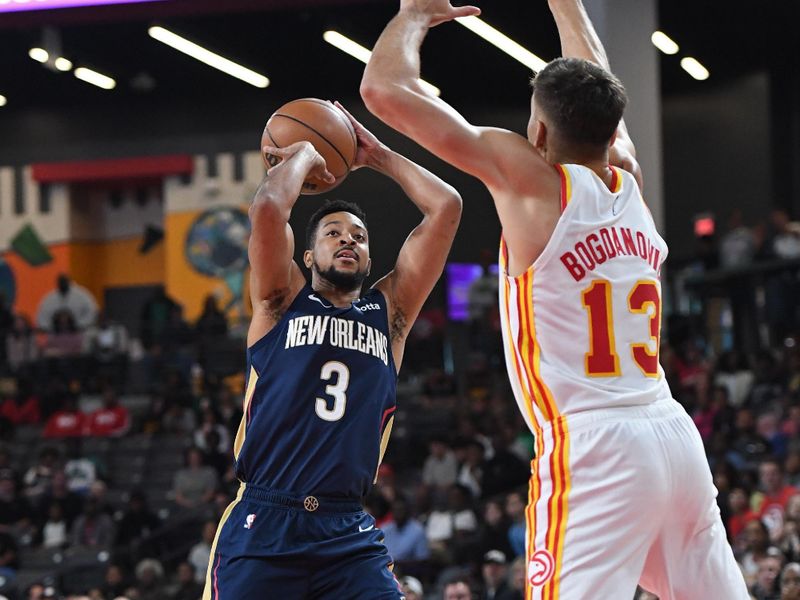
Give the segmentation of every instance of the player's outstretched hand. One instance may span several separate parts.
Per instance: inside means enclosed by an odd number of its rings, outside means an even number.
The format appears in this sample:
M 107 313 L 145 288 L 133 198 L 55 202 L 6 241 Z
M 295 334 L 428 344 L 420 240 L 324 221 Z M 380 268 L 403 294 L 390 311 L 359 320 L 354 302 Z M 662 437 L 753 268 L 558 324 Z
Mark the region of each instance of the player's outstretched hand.
M 310 162 L 310 167 L 307 173 L 308 176 L 318 177 L 327 183 L 334 183 L 336 179 L 334 175 L 328 171 L 325 159 L 319 153 L 309 141 L 299 141 L 282 148 L 270 146 L 263 146 L 262 151 L 267 158 L 267 162 L 270 166 L 267 172 L 268 178 L 280 164 L 295 157 L 302 158 Z
M 429 28 L 451 20 L 462 17 L 479 15 L 481 11 L 478 7 L 469 5 L 465 6 L 453 7 L 449 0 L 400 0 L 400 11 L 409 11 L 421 14 L 427 15 Z
M 352 168 L 353 171 L 364 166 L 376 167 L 381 161 L 387 149 L 377 138 L 358 121 L 337 101 L 333 102 L 347 117 L 350 121 L 355 131 L 357 139 L 357 151 Z

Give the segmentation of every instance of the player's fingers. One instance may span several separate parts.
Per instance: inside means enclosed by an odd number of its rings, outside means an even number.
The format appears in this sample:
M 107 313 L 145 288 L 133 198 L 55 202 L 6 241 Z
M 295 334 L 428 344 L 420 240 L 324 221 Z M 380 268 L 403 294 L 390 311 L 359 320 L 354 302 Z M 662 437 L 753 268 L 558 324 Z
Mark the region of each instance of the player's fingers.
M 481 14 L 481 10 L 476 6 L 463 6 L 459 7 L 454 7 L 451 14 L 452 18 L 459 18 L 469 16 L 477 16 Z

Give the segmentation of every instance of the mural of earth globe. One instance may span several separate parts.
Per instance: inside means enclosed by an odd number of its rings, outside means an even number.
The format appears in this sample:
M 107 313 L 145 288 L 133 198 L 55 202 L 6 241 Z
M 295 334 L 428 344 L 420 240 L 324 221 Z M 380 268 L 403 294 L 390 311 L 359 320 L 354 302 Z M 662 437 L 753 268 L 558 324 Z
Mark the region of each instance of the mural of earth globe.
M 186 238 L 185 257 L 192 267 L 202 274 L 214 277 L 226 278 L 235 273 L 244 271 L 248 265 L 247 249 L 250 227 L 248 216 L 244 211 L 233 207 L 220 207 L 207 210 L 199 215 L 192 225 Z
M 16 294 L 16 284 L 13 272 L 7 263 L 0 257 L 0 296 L 5 297 L 5 305 L 8 307 L 13 306 Z

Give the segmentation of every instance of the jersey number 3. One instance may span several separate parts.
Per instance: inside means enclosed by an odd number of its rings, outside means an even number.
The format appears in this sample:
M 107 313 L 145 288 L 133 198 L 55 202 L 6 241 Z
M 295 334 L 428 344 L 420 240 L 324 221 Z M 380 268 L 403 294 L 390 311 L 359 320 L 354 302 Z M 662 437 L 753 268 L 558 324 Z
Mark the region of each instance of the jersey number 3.
M 346 392 L 349 382 L 349 368 L 344 364 L 337 361 L 329 361 L 322 366 L 320 377 L 323 381 L 330 381 L 335 375 L 335 381 L 327 385 L 324 392 L 334 399 L 332 408 L 328 408 L 329 402 L 322 398 L 316 398 L 315 409 L 318 416 L 324 420 L 329 421 L 339 421 L 344 415 L 347 401 Z
M 585 366 L 586 374 L 592 377 L 620 376 L 619 358 L 615 347 L 612 305 L 611 283 L 607 280 L 597 279 L 581 293 L 584 308 L 588 311 L 589 323 L 589 351 L 585 356 Z M 631 344 L 632 358 L 645 376 L 658 377 L 660 334 L 661 302 L 656 282 L 643 280 L 636 283 L 628 296 L 628 310 L 633 313 L 650 314 L 649 327 L 650 339 L 648 343 Z M 654 351 L 649 345 L 653 343 Z

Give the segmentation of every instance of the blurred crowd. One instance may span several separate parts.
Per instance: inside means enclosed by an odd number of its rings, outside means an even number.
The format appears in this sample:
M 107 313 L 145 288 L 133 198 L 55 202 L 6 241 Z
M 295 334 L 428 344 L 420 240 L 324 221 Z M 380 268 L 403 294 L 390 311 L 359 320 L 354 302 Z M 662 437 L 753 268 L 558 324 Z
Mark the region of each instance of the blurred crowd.
M 144 305 L 137 333 L 105 317 L 87 291 L 63 276 L 36 316 L 36 327 L 0 305 L 0 444 L 0 594 L 10 599 L 73 598 L 150 600 L 199 599 L 218 520 L 237 490 L 231 449 L 241 417 L 243 340 L 238 340 L 240 368 L 236 373 L 215 373 L 213 349 L 230 336 L 225 316 L 210 296 L 200 319 L 186 323 L 181 306 L 161 289 Z M 471 290 L 468 321 L 451 324 L 435 301 L 426 305 L 410 335 L 398 392 L 398 414 L 392 441 L 372 493 L 363 502 L 382 529 L 407 599 L 522 600 L 525 575 L 525 508 L 533 438 L 520 417 L 508 385 L 501 350 L 495 276 L 486 268 Z M 693 418 L 704 441 L 727 533 L 754 599 L 800 599 L 800 347 L 796 335 L 760 352 L 743 348 L 716 355 L 699 335 L 673 342 L 664 339 L 661 360 L 673 393 Z M 458 369 L 447 368 L 447 349 L 457 338 L 465 342 Z M 90 557 L 93 567 L 78 574 L 65 567 L 78 556 Z

